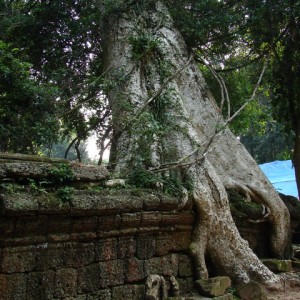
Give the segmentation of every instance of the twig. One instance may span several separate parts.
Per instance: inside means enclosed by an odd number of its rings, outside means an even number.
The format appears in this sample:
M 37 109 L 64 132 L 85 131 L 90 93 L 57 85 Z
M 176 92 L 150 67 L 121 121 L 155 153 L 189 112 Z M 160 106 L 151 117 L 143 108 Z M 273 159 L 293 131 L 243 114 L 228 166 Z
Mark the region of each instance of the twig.
M 264 65 L 258 80 L 251 96 L 234 114 L 225 122 L 224 127 L 228 125 L 238 114 L 240 114 L 243 109 L 255 98 L 256 94 L 257 91 L 260 85 L 264 74 L 267 67 L 268 61 L 269 60 L 267 60 Z
M 226 101 L 227 105 L 227 116 L 229 119 L 230 115 L 230 103 L 229 94 L 225 83 L 224 80 L 216 71 L 207 60 L 206 60 L 201 57 L 198 56 L 196 57 L 202 61 L 204 65 L 206 65 L 219 84 L 221 91 L 221 99 L 220 112 L 222 113 L 225 101 Z

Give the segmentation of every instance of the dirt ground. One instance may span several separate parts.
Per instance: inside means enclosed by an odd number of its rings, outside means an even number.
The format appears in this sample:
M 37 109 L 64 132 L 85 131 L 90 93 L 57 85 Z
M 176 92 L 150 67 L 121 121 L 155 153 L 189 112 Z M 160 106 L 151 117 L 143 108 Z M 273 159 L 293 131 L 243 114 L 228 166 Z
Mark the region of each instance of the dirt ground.
M 285 279 L 285 291 L 278 292 L 269 292 L 268 295 L 268 300 L 300 300 L 300 273 L 298 269 L 291 272 L 282 274 L 281 276 Z
M 293 288 L 289 288 L 285 290 L 287 291 L 281 292 L 273 292 L 269 294 L 268 295 L 268 299 L 271 300 L 300 300 L 300 287 L 297 287 Z

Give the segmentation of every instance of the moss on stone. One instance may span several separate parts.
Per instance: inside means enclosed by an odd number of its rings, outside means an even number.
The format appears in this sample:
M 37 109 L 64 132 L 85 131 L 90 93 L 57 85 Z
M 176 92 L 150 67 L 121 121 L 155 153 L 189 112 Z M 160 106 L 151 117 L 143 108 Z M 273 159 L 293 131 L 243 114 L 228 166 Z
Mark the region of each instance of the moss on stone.
M 227 190 L 229 200 L 230 204 L 231 213 L 235 221 L 239 223 L 243 222 L 248 219 L 257 220 L 255 219 L 260 219 L 262 216 L 262 205 L 254 202 L 249 201 L 244 195 L 234 190 Z

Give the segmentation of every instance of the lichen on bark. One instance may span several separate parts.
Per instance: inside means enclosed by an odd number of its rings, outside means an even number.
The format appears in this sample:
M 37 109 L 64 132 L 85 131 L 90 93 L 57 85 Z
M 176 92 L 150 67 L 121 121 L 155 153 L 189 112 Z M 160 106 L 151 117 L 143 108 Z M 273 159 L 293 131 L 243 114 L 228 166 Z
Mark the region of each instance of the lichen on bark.
M 209 256 L 221 275 L 228 275 L 237 283 L 246 283 L 253 279 L 261 282 L 270 287 L 280 287 L 280 279 L 265 267 L 253 253 L 246 241 L 242 239 L 231 216 L 226 189 L 234 189 L 242 193 L 250 199 L 264 204 L 270 211 L 269 221 L 272 226 L 272 248 L 274 256 L 281 258 L 286 257 L 289 240 L 289 214 L 284 204 L 249 154 L 227 127 L 210 140 L 219 126 L 223 125 L 223 120 L 200 72 L 180 33 L 176 30 L 169 12 L 162 1 L 154 1 L 151 9 L 137 11 L 132 8 L 120 15 L 108 25 L 104 45 L 104 50 L 108 80 L 114 80 L 115 71 L 123 69 L 125 80 L 107 93 L 112 108 L 114 132 L 111 161 L 116 173 L 128 175 L 133 168 L 140 165 L 164 178 L 176 175 L 183 184 L 187 179 L 192 182 L 193 189 L 190 195 L 193 199 L 198 218 L 194 230 L 193 241 L 190 247 L 196 266 L 197 277 L 204 279 L 209 276 L 206 266 L 205 257 Z M 149 52 L 140 55 L 140 61 L 133 53 L 132 36 L 140 29 L 146 35 L 156 42 Z M 163 76 L 161 68 L 164 62 L 167 67 L 164 71 L 168 76 Z M 131 110 L 123 111 L 124 103 Z

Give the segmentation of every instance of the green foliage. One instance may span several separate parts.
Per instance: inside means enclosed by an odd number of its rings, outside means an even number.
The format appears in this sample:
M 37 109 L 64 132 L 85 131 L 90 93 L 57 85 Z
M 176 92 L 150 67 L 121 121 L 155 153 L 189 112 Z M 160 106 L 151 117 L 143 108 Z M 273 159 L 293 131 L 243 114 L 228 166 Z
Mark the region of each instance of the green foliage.
M 271 120 L 265 123 L 266 124 L 261 124 L 261 128 L 257 130 L 250 126 L 248 132 L 241 136 L 241 141 L 249 152 L 253 157 L 257 163 L 263 163 L 278 160 L 286 160 L 291 159 L 293 146 L 293 132 L 287 133 L 281 124 Z
M 140 34 L 132 36 L 129 37 L 129 42 L 132 47 L 132 53 L 133 59 L 137 60 L 146 59 L 154 55 L 155 55 L 155 53 L 159 51 L 159 45 L 160 43 L 158 39 L 154 36 L 142 32 Z
M 55 88 L 50 85 L 41 86 L 37 81 L 31 78 L 30 73 L 31 64 L 19 60 L 20 50 L 0 40 L 0 141 L 0 151 L 11 151 L 24 153 L 37 154 L 39 149 L 43 145 L 47 145 L 48 143 L 57 139 L 58 123 L 51 104 L 52 97 L 55 92 Z
M 123 69 L 110 80 L 105 80 L 102 45 L 106 26 L 113 26 L 119 15 L 133 9 L 140 16 L 154 8 L 154 1 L 117 0 L 89 1 L 85 0 L 71 1 L 32 1 L 18 0 L 10 1 L 0 0 L 0 151 L 10 151 L 39 154 L 50 148 L 62 137 L 69 141 L 77 136 L 79 142 L 86 140 L 92 130 L 96 131 L 99 139 L 104 136 L 111 121 L 110 110 L 107 99 L 102 95 L 123 84 L 126 80 Z M 231 73 L 223 73 L 228 86 L 233 112 L 248 98 L 257 79 L 263 58 L 271 53 L 271 68 L 257 101 L 247 107 L 239 119 L 231 125 L 234 132 L 246 140 L 251 132 L 252 142 L 258 143 L 256 138 L 274 141 L 275 134 L 282 135 L 282 131 L 273 128 L 274 119 L 269 119 L 272 112 L 281 123 L 285 124 L 287 134 L 299 127 L 299 39 L 299 23 L 300 7 L 298 1 L 289 0 L 285 1 L 261 1 L 255 0 L 239 2 L 233 1 L 199 0 L 166 0 L 176 24 L 189 46 L 209 58 L 217 68 L 223 67 L 237 69 Z M 132 46 L 133 58 L 145 63 L 149 58 L 157 67 L 162 83 L 172 74 L 173 69 L 170 63 L 163 59 L 161 46 L 156 36 L 147 34 L 139 27 L 135 35 L 128 37 Z M 145 134 L 144 142 L 150 142 L 154 132 L 162 137 L 169 125 L 167 115 L 169 94 L 165 93 L 150 105 L 152 116 L 143 115 L 143 121 L 151 120 L 147 126 L 141 126 L 139 134 Z M 274 110 L 267 114 L 260 106 L 266 96 L 271 99 Z M 211 82 L 212 90 L 216 91 L 216 84 Z M 133 107 L 127 107 L 129 118 Z M 240 68 L 251 63 L 255 67 Z M 269 147 L 261 146 L 260 151 Z M 220 95 L 216 93 L 216 98 L 220 100 Z M 253 136 L 252 132 L 258 132 L 257 136 Z M 145 72 L 151 72 L 145 66 Z M 145 160 L 149 160 L 147 152 Z
M 11 194 L 15 193 L 19 190 L 19 186 L 17 184 L 11 183 L 1 183 L 0 186 L 0 190 L 4 191 L 6 193 Z
M 258 163 L 262 163 L 277 160 L 291 159 L 291 151 L 293 147 L 293 133 L 290 131 L 286 132 L 281 124 L 275 121 L 274 116 L 274 108 L 271 103 L 271 93 L 268 79 L 266 80 L 257 92 L 255 99 L 249 103 L 243 111 L 230 123 L 230 127 L 234 134 L 240 137 L 243 144 Z M 231 116 L 236 111 L 250 98 L 259 75 L 259 68 L 255 65 L 236 70 L 229 72 L 220 73 L 226 85 L 230 99 Z M 220 86 L 209 70 L 203 67 L 201 69 L 208 83 L 215 98 L 220 106 L 221 95 Z M 227 119 L 227 107 L 225 102 L 223 112 L 224 118 Z
M 64 203 L 69 201 L 72 200 L 75 190 L 74 188 L 69 186 L 65 186 L 58 189 L 56 193 L 57 197 Z
M 236 46 L 237 39 L 236 41 L 237 24 L 242 23 L 245 14 L 244 11 L 244 7 L 239 3 L 234 3 L 230 1 L 206 0 L 202 1 L 194 0 L 189 1 L 181 0 L 178 1 L 170 0 L 165 1 L 168 5 L 176 24 L 189 46 L 204 49 L 216 58 L 233 51 Z
M 30 178 L 28 178 L 29 188 L 30 192 L 32 192 L 34 194 L 47 193 L 46 189 L 43 187 L 42 187 L 45 183 L 47 186 L 48 182 L 49 181 L 35 181 L 34 179 Z
M 239 2 L 210 0 L 200 1 L 177 1 L 167 0 L 173 17 L 178 27 L 189 45 L 197 50 L 212 62 L 213 66 L 218 69 L 224 78 L 228 88 L 232 109 L 231 113 L 235 112 L 249 97 L 258 78 L 261 67 L 266 57 L 270 58 L 268 70 L 258 94 L 257 102 L 250 104 L 237 120 L 233 121 L 231 127 L 236 134 L 243 135 L 249 140 L 247 136 L 255 136 L 254 131 L 260 130 L 254 139 L 273 140 L 269 146 L 273 151 L 280 151 L 277 155 L 273 154 L 268 156 L 270 160 L 275 157 L 287 157 L 286 153 L 292 150 L 283 147 L 282 136 L 289 135 L 288 140 L 292 139 L 291 129 L 297 137 L 299 133 L 300 107 L 299 103 L 300 91 L 299 63 L 300 53 L 300 26 L 299 22 L 300 8 L 298 1 L 289 0 L 285 1 L 263 1 L 255 0 Z M 266 97 L 270 102 L 267 115 L 260 106 Z M 281 126 L 270 126 L 276 120 L 285 126 L 287 133 L 283 132 Z M 217 84 L 210 81 L 211 90 L 215 92 Z M 215 93 L 216 99 L 220 99 L 220 94 Z M 278 134 L 277 140 L 273 137 Z M 259 158 L 260 161 L 268 158 Z M 265 146 L 259 150 L 264 150 Z M 270 131 L 271 127 L 275 130 Z M 230 73 L 225 71 L 234 71 Z M 273 147 L 275 141 L 276 147 Z
M 119 15 L 127 9 L 128 9 L 128 1 L 124 0 L 103 0 L 101 4 L 102 4 L 102 12 L 103 16 L 107 18 L 113 15 Z
M 15 135 L 13 125 L 5 126 L 1 123 L 2 134 L 11 137 L 16 137 L 24 146 L 18 148 L 13 144 L 5 147 L 10 151 L 25 153 L 38 153 L 41 146 L 50 148 L 53 143 L 57 141 L 58 135 L 69 138 L 75 134 L 81 142 L 88 137 L 89 131 L 96 130 L 101 137 L 103 129 L 102 125 L 108 120 L 104 116 L 107 109 L 107 104 L 99 94 L 100 90 L 88 85 L 101 75 L 102 70 L 93 66 L 92 62 L 98 63 L 99 59 L 94 59 L 100 52 L 99 25 L 98 20 L 101 14 L 99 3 L 84 0 L 74 1 L 21 1 L 0 1 L 0 37 L 6 44 L 10 44 L 12 49 L 19 49 L 17 57 L 21 62 L 25 61 L 29 63 L 26 67 L 31 80 L 23 89 L 14 88 L 19 98 L 18 102 L 23 110 L 21 115 L 25 121 L 19 122 L 15 112 L 19 107 L 11 109 L 15 114 L 16 123 L 23 124 L 22 129 L 30 122 L 41 117 L 42 121 L 36 123 L 29 135 L 24 129 L 19 131 L 19 136 Z M 39 109 L 40 113 L 35 116 L 34 107 L 27 105 L 26 96 L 29 92 L 35 95 L 40 94 L 36 92 L 37 89 L 42 90 L 43 99 L 48 96 Z M 92 109 L 88 117 L 84 114 L 82 109 Z M 50 131 L 55 125 L 54 136 L 50 136 Z M 5 86 L 6 90 L 11 84 L 7 82 Z M 25 68 L 16 67 L 17 71 Z M 37 136 L 32 134 L 39 130 Z M 57 128 L 59 118 L 60 129 Z M 28 146 L 29 140 L 33 145 Z M 13 116 L 9 110 L 7 114 Z M 94 122 L 97 115 L 98 122 Z M 37 83 L 34 87 L 33 81 Z M 44 138 L 42 142 L 38 139 Z
M 56 165 L 51 169 L 50 169 L 48 173 L 51 175 L 50 179 L 52 183 L 58 183 L 62 184 L 63 183 L 67 183 L 71 182 L 74 178 L 74 175 L 72 170 L 69 164 L 63 163 L 61 163 Z
M 140 164 L 134 167 L 131 171 L 128 177 L 128 184 L 133 187 L 138 188 L 160 188 L 164 192 L 172 196 L 181 197 L 184 187 L 188 191 L 193 191 L 193 185 L 192 181 L 185 177 L 179 172 L 171 172 L 168 176 L 164 176 L 159 174 L 156 174 L 150 171 L 146 170 L 144 166 Z
M 150 172 L 145 169 L 142 165 L 139 165 L 132 169 L 128 177 L 128 184 L 135 187 L 140 188 L 154 188 L 157 184 L 159 182 L 159 178 L 157 175 Z

